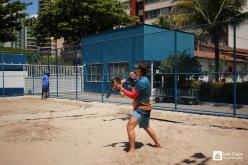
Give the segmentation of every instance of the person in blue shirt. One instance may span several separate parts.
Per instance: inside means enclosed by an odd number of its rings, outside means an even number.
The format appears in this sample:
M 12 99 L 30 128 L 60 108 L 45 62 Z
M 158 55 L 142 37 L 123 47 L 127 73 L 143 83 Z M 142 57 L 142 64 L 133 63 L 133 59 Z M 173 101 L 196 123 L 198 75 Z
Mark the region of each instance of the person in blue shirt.
M 137 81 L 136 75 L 135 71 L 131 71 L 129 74 L 129 78 L 125 80 L 126 79 L 122 80 L 122 82 L 120 83 L 125 84 L 123 83 L 128 83 L 128 88 L 134 89 L 135 85 Z
M 131 71 L 129 74 L 129 75 L 128 79 L 125 79 L 121 80 L 121 83 L 122 85 L 126 83 L 128 84 L 128 88 L 130 88 L 133 92 L 136 83 L 137 81 L 136 75 L 135 71 Z M 121 92 L 120 91 L 121 96 L 123 96 L 125 95 Z
M 161 146 L 154 131 L 150 126 L 149 121 L 150 123 L 150 115 L 152 108 L 150 100 L 151 93 L 149 80 L 146 75 L 148 70 L 145 64 L 141 63 L 136 66 L 136 73 L 138 77 L 137 81 L 135 84 L 135 90 L 131 92 L 125 89 L 120 85 L 117 83 L 115 83 L 115 88 L 120 89 L 123 94 L 128 97 L 132 99 L 133 99 L 133 106 L 134 110 L 131 117 L 130 118 L 127 125 L 127 129 L 130 147 L 129 152 L 131 153 L 135 151 L 135 130 L 134 132 L 135 127 L 139 124 L 139 127 L 144 129 L 152 139 L 155 143 L 155 147 L 161 147 Z
M 49 83 L 49 78 L 50 74 L 48 73 L 44 73 L 42 77 L 42 100 L 44 98 L 48 98 Z M 44 95 L 45 93 L 45 97 Z

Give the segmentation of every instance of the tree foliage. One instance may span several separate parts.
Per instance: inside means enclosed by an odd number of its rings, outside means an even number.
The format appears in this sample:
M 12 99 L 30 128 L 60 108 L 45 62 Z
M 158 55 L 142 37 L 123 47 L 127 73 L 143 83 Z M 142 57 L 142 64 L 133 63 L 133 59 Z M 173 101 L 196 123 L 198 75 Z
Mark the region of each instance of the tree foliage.
M 179 82 L 178 87 L 181 88 L 189 88 L 190 86 L 190 79 L 196 79 L 199 77 L 191 73 L 200 73 L 201 71 L 201 66 L 198 60 L 192 55 L 185 51 L 183 52 L 177 54 L 171 53 L 170 53 L 166 59 L 160 63 L 159 68 L 159 69 L 162 73 L 166 73 L 165 80 L 165 86 L 168 88 L 174 88 L 174 75 L 170 74 L 167 73 L 169 73 L 173 73 L 174 69 L 176 69 L 175 71 L 178 73 L 190 73 L 188 74 L 179 74 L 178 76 Z
M 180 25 L 180 23 L 178 19 L 177 19 L 178 17 L 171 15 L 165 15 L 167 16 L 162 16 L 157 19 L 153 24 L 153 25 L 167 29 L 171 29 L 178 28 Z
M 178 0 L 175 5 L 173 9 L 173 13 L 177 14 L 182 16 L 183 22 L 192 25 L 208 24 L 209 25 L 204 27 L 204 32 L 208 34 L 215 48 L 215 73 L 219 72 L 219 46 L 220 40 L 226 32 L 227 23 L 219 23 L 225 21 L 229 21 L 234 18 L 238 20 L 237 24 L 245 20 L 244 19 L 248 18 L 248 12 L 242 12 L 247 3 L 247 0 Z M 219 77 L 216 73 L 216 81 L 219 81 Z
M 18 0 L 14 1 L 8 0 L 0 0 L 0 42 L 14 41 L 16 38 L 16 34 L 15 32 L 21 29 L 22 20 L 28 15 L 24 12 L 23 12 L 30 3 L 23 3 Z
M 138 17 L 132 17 L 125 13 L 124 10 L 126 7 L 124 4 L 116 0 L 58 0 L 54 1 L 50 0 L 46 0 L 45 7 L 39 14 L 37 24 L 35 30 L 38 39 L 42 39 L 46 36 L 52 36 L 56 38 L 63 37 L 67 40 L 72 41 L 79 42 L 80 36 L 104 31 L 109 30 L 116 26 L 132 24 L 138 22 Z
M 159 68 L 162 72 L 163 73 L 172 73 L 175 66 L 176 69 L 176 72 L 183 73 L 197 73 L 201 72 L 201 66 L 199 62 L 196 58 L 196 57 L 190 54 L 185 51 L 184 52 L 176 54 L 176 56 L 174 53 L 170 53 L 166 59 L 160 63 Z

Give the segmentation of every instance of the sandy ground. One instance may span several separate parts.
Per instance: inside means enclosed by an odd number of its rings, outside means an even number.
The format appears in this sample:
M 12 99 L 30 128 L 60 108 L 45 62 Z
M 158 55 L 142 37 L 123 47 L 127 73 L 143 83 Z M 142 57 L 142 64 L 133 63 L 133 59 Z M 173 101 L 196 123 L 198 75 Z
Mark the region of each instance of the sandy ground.
M 132 155 L 127 154 L 128 147 L 126 129 L 126 125 L 131 107 L 111 104 L 76 102 L 71 100 L 60 100 L 54 99 L 42 100 L 38 97 L 24 96 L 26 97 L 6 98 L 0 98 L 0 165 L 88 165 L 99 164 L 103 165 L 116 164 L 120 165 L 125 164 L 179 165 L 194 164 L 202 165 L 206 164 L 241 165 L 248 165 L 248 120 L 242 119 L 209 116 L 160 111 L 152 111 L 151 125 L 157 133 L 163 147 L 161 150 L 153 147 L 152 142 L 148 135 L 141 129 L 136 129 L 137 152 Z M 215 161 L 212 159 L 213 155 L 213 151 L 222 151 L 225 153 L 238 153 L 243 154 L 238 161 L 236 158 L 229 160 Z

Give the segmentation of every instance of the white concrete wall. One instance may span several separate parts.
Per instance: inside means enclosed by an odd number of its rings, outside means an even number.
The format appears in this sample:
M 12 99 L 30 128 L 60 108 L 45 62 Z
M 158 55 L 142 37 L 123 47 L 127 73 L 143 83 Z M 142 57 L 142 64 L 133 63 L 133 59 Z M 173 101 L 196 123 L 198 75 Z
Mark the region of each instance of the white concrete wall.
M 248 49 L 248 21 L 246 21 L 246 22 L 239 25 L 236 30 L 236 46 L 237 48 Z M 234 37 L 233 28 L 234 27 L 230 26 L 228 28 L 228 45 L 229 47 L 233 47 L 234 40 L 233 35 Z
M 25 77 L 29 76 L 28 75 L 27 71 L 0 71 L 0 88 L 2 88 L 3 86 L 3 76 L 4 74 L 4 88 L 24 88 L 25 86 Z
M 155 18 L 151 19 L 145 19 L 145 23 L 148 24 L 152 25 L 152 23 L 153 23 L 159 18 Z
M 201 71 L 204 72 L 208 72 L 208 67 L 209 63 L 208 59 L 200 59 L 198 58 L 199 61 L 201 66 Z
M 237 48 L 248 49 L 248 20 L 245 21 L 245 22 L 239 25 L 238 26 L 236 30 L 236 46 Z M 233 28 L 234 27 L 230 26 L 228 28 L 228 45 L 229 47 L 233 47 Z M 243 10 L 244 12 L 248 12 L 248 1 L 247 4 L 245 8 Z
M 76 77 L 74 76 L 60 76 L 58 80 L 58 89 L 59 93 L 75 93 L 76 91 Z M 42 86 L 41 77 L 35 77 L 34 80 L 34 88 L 33 87 L 33 81 L 32 77 L 26 77 L 25 80 L 25 93 L 28 93 L 30 89 L 31 91 L 34 89 L 34 94 L 35 93 L 41 93 Z M 49 78 L 49 89 L 50 93 L 56 93 L 57 87 L 57 80 L 55 76 Z M 79 93 L 82 89 L 83 85 L 83 81 L 82 77 L 79 76 L 78 79 L 78 91 Z M 82 85 L 81 83 L 82 80 Z
M 199 61 L 201 66 L 202 66 L 201 69 L 201 71 L 208 71 L 209 65 L 210 64 L 212 63 L 214 65 L 215 62 L 214 59 L 210 59 L 198 58 Z M 244 72 L 244 67 L 248 66 L 243 63 L 238 62 L 236 66 L 236 71 L 239 72 Z M 227 67 L 227 65 L 225 66 L 226 68 L 222 71 L 220 72 L 222 72 L 226 71 Z M 229 61 L 228 63 L 230 63 Z
M 198 58 L 199 61 L 201 66 L 201 71 L 204 72 L 209 72 L 208 69 L 210 64 L 212 63 L 214 66 L 214 59 L 211 60 L 211 59 Z M 246 72 L 248 71 L 248 64 L 238 62 L 236 66 L 237 73 L 238 72 L 242 72 L 240 73 Z M 237 82 L 241 82 L 248 81 L 248 74 L 238 74 L 237 78 Z M 209 81 L 213 81 L 214 79 L 214 75 L 212 74 L 210 75 L 205 75 L 201 77 L 201 80 L 206 82 Z M 232 74 L 228 76 L 226 75 L 221 75 L 220 78 L 225 78 L 226 82 L 233 82 L 233 76 Z M 226 65 L 223 71 L 219 71 L 221 72 L 225 72 L 227 69 L 227 65 Z M 245 69 L 246 67 L 247 69 Z
M 3 47 L 7 47 L 10 48 L 11 46 L 11 42 L 5 42 L 3 45 Z

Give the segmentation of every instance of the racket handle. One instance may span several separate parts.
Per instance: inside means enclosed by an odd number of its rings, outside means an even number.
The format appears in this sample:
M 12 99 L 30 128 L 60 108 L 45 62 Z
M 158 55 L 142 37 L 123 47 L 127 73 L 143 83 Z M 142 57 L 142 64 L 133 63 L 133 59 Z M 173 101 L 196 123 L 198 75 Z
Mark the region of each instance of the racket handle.
M 120 94 L 123 98 L 124 97 L 124 93 L 121 91 L 120 90 Z

